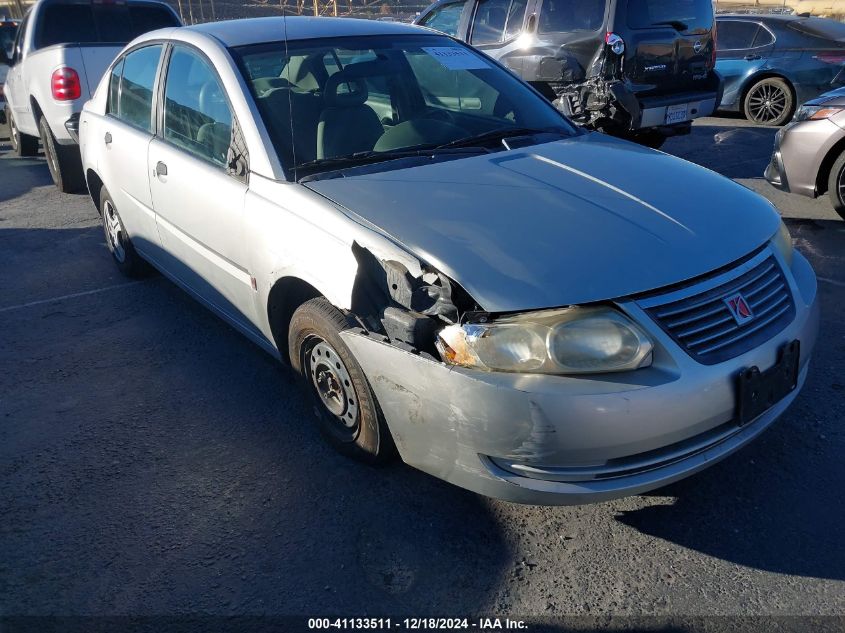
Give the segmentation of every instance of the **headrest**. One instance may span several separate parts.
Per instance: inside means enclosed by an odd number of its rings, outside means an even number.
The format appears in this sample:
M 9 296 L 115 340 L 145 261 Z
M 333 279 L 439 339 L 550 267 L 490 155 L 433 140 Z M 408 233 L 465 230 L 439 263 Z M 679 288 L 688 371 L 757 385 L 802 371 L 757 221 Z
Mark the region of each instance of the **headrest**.
M 213 80 L 209 80 L 203 84 L 200 90 L 199 97 L 199 108 L 201 112 L 215 119 L 224 119 L 228 110 L 228 105 L 224 96 L 217 82 Z
M 350 77 L 341 71 L 331 76 L 327 81 L 324 90 L 324 97 L 327 107 L 352 107 L 364 104 L 368 97 L 368 90 L 366 82 L 363 78 Z
M 399 73 L 398 66 L 391 62 L 380 60 L 372 60 L 348 65 L 342 70 L 329 77 L 323 90 L 324 96 L 327 106 L 332 107 L 351 107 L 363 104 L 368 99 L 368 90 L 365 78 L 380 77 L 387 75 Z
M 287 79 L 280 77 L 262 77 L 256 79 L 252 82 L 256 93 L 258 97 L 262 97 L 272 90 L 280 88 L 289 88 L 291 85 Z

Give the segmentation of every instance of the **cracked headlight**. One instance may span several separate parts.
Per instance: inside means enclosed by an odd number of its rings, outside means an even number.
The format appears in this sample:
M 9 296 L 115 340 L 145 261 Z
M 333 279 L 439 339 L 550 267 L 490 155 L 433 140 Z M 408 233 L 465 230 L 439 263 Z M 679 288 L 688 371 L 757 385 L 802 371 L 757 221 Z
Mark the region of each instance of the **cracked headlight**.
M 631 370 L 651 364 L 653 343 L 640 328 L 621 312 L 605 307 L 572 307 L 558 310 L 548 310 L 507 316 L 488 322 L 448 326 L 439 332 L 436 344 L 442 358 L 448 363 L 481 370 L 528 373 L 559 374 L 575 374 L 609 372 Z
M 782 220 L 778 231 L 772 239 L 771 242 L 772 247 L 780 254 L 787 266 L 791 268 L 793 259 L 793 245 L 791 236 L 787 227 Z

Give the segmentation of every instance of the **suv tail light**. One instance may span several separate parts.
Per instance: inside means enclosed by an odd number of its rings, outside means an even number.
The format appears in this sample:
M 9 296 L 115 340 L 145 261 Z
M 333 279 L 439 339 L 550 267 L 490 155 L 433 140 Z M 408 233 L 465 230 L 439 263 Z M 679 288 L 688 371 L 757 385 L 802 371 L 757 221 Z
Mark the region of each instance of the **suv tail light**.
M 53 98 L 59 101 L 75 100 L 81 97 L 81 85 L 78 73 L 73 69 L 69 67 L 62 67 L 53 72 L 51 80 L 51 88 Z

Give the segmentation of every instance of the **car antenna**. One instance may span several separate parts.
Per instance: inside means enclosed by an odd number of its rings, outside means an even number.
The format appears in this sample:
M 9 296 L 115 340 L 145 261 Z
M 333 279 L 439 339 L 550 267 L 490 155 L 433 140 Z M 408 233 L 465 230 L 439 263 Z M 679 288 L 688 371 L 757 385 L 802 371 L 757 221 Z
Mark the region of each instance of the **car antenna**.
M 294 131 L 294 124 L 293 119 L 294 115 L 290 85 L 290 77 L 288 77 L 289 84 L 287 91 L 289 104 L 288 106 L 290 129 L 290 138 L 292 158 L 292 166 L 294 181 L 296 180 L 296 166 L 297 164 L 295 152 Z M 285 47 L 285 56 L 286 62 L 285 67 L 290 76 L 290 59 L 288 47 L 287 12 L 287 2 L 283 6 L 283 24 Z

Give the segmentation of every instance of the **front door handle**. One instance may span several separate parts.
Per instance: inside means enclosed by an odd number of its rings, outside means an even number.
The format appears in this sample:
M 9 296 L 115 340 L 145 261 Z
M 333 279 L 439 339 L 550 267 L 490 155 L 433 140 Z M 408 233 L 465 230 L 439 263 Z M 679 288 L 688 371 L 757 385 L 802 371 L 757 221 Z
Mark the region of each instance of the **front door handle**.
M 112 143 L 112 136 L 110 132 L 106 132 L 104 137 L 104 141 L 106 145 L 108 145 Z
M 157 162 L 155 171 L 157 176 L 166 176 L 168 173 L 167 165 L 160 161 Z

